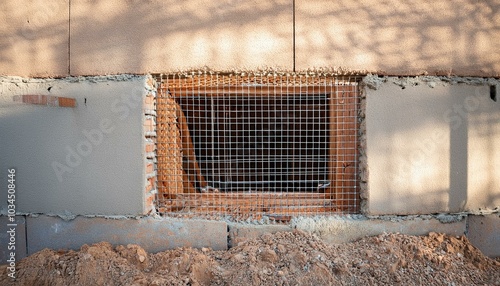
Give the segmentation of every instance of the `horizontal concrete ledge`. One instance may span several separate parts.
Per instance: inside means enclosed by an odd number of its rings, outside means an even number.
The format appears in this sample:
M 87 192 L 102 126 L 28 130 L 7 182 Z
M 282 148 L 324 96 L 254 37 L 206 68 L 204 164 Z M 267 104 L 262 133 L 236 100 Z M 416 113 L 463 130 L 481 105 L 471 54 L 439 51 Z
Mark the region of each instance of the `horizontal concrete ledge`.
M 486 255 L 490 257 L 500 257 L 500 213 L 492 213 L 494 214 L 482 215 L 469 215 L 468 220 L 468 225 L 467 236 L 470 241 L 473 245 L 479 249 Z
M 255 225 L 238 223 L 228 224 L 229 230 L 229 241 L 230 247 L 235 246 L 246 240 L 256 238 L 265 233 L 272 233 L 282 231 L 290 231 L 297 229 L 315 234 L 326 242 L 338 244 L 357 240 L 367 236 L 372 236 L 384 233 L 398 233 L 412 235 L 425 235 L 431 232 L 445 233 L 451 235 L 464 235 L 466 231 L 466 219 L 462 216 L 449 215 L 437 218 L 430 216 L 426 217 L 390 216 L 378 218 L 368 218 L 363 216 L 355 217 L 344 217 L 340 216 L 330 217 L 304 217 L 294 218 L 290 225 Z
M 106 241 L 114 245 L 138 244 L 149 252 L 154 253 L 178 247 L 192 247 L 196 248 L 209 247 L 215 250 L 227 250 L 227 226 L 225 222 L 200 220 L 160 219 L 149 217 L 137 219 L 115 219 L 78 217 L 73 220 L 65 221 L 58 217 L 39 216 L 27 218 L 27 234 L 28 256 L 45 248 L 56 249 L 78 249 L 83 245 Z
M 432 232 L 444 233 L 450 235 L 464 235 L 466 231 L 466 219 L 457 216 L 456 218 L 439 219 L 431 217 L 416 217 L 412 218 L 404 217 L 391 217 L 386 217 L 371 219 L 363 217 L 357 218 L 331 217 L 301 218 L 294 219 L 292 222 L 293 227 L 301 230 L 314 233 L 328 243 L 336 243 L 336 244 L 354 241 L 367 236 L 373 236 L 385 233 L 398 233 L 410 235 L 425 235 Z
M 60 217 L 44 216 L 16 216 L 17 227 L 16 232 L 16 261 L 45 248 L 56 249 L 79 249 L 82 245 L 106 241 L 114 245 L 138 244 L 151 253 L 162 251 L 179 247 L 209 247 L 215 250 L 225 250 L 249 239 L 254 239 L 266 233 L 273 233 L 298 229 L 316 234 L 327 243 L 343 243 L 357 240 L 364 237 L 378 235 L 384 233 L 399 233 L 411 235 L 425 235 L 431 232 L 445 233 L 449 235 L 467 235 L 471 242 L 485 254 L 491 257 L 500 257 L 500 215 L 497 213 L 483 216 L 476 215 L 464 216 L 460 215 L 430 216 L 386 216 L 375 218 L 369 218 L 362 216 L 345 217 L 339 216 L 332 217 L 294 218 L 289 225 L 260 225 L 244 223 L 228 223 L 221 221 L 146 217 L 138 219 L 121 219 L 77 217 L 71 220 L 64 220 Z M 6 235 L 7 217 L 0 217 L 1 228 L 0 238 L 1 246 L 9 243 Z M 3 248 L 0 253 L 0 264 L 6 262 L 7 254 Z

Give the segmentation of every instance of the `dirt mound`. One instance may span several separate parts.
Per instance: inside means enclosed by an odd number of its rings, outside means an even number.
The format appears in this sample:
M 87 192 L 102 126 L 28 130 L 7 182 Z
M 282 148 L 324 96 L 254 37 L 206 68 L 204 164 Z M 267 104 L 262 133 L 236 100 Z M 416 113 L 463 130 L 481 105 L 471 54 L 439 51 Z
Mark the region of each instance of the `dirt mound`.
M 387 234 L 366 238 L 355 242 L 338 245 L 328 245 L 313 235 L 298 231 L 263 235 L 260 239 L 246 241 L 227 251 L 214 251 L 206 249 L 181 248 L 149 255 L 138 245 L 118 246 L 114 248 L 108 243 L 104 242 L 89 246 L 85 245 L 78 251 L 63 252 L 45 249 L 22 260 L 18 265 L 17 281 L 11 281 L 6 274 L 6 270 L 2 270 L 1 285 L 354 285 L 395 285 L 500 285 L 500 263 L 484 256 L 463 237 L 455 237 L 433 233 L 421 237 L 396 234 Z

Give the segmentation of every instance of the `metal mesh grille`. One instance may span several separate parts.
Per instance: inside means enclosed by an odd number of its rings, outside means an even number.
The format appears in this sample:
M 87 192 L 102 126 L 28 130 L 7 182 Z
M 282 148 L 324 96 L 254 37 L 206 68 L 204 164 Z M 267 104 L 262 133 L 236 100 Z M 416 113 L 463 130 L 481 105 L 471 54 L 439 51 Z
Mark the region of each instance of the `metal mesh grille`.
M 279 221 L 287 220 L 293 215 L 313 215 L 357 213 L 359 209 L 358 178 L 358 114 L 359 98 L 356 78 L 342 78 L 326 76 L 311 76 L 306 74 L 276 75 L 200 73 L 162 76 L 157 99 L 157 142 L 158 202 L 159 212 L 172 216 L 228 216 L 236 220 L 267 217 Z

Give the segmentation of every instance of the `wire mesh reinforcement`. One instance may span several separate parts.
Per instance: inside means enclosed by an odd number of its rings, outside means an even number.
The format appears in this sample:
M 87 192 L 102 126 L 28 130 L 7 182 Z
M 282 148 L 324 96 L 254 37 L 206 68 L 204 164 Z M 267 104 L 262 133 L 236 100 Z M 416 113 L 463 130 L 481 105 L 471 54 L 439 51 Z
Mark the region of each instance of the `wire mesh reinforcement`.
M 275 75 L 201 73 L 197 74 L 174 74 L 160 77 L 161 82 L 157 99 L 157 154 L 158 194 L 157 203 L 160 213 L 176 216 L 229 216 L 237 220 L 266 217 L 279 221 L 287 220 L 294 215 L 314 215 L 355 213 L 359 211 L 358 164 L 358 118 L 359 96 L 356 79 L 325 76 L 312 76 L 305 74 Z

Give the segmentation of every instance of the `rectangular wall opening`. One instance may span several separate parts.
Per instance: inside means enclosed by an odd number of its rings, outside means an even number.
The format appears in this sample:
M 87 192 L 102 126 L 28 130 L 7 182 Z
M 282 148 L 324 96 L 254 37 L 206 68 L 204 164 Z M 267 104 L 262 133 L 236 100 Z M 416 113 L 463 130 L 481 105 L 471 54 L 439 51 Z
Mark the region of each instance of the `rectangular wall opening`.
M 359 97 L 357 79 L 303 74 L 279 75 L 202 73 L 198 74 L 178 74 L 159 76 L 160 83 L 157 100 L 157 162 L 158 194 L 157 203 L 159 212 L 171 216 L 228 216 L 235 219 L 261 218 L 265 216 L 275 220 L 284 220 L 294 215 L 317 215 L 359 213 L 358 146 L 358 119 Z

